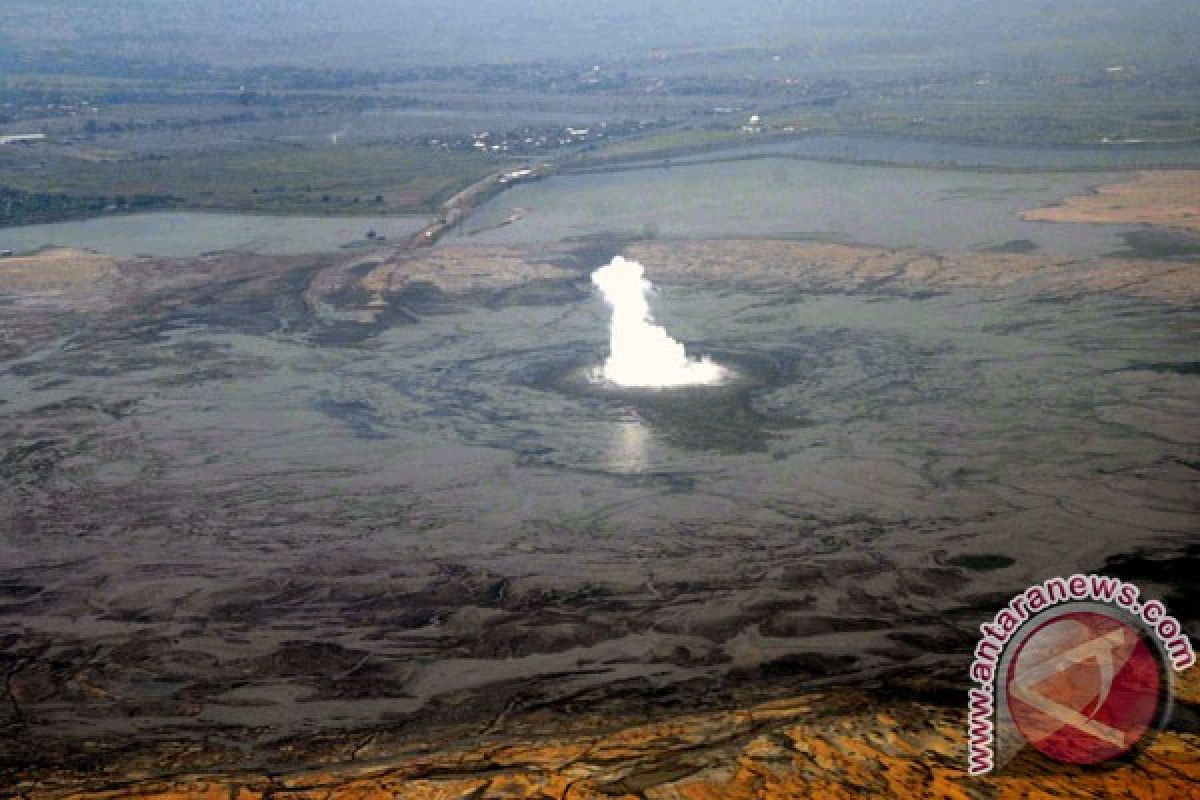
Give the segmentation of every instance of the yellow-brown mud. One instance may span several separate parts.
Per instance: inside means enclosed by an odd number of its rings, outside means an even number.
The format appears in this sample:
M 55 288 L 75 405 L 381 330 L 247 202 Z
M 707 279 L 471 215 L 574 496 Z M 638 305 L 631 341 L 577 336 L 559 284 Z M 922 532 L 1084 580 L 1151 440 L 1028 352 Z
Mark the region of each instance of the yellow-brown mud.
M 1200 230 L 1200 170 L 1158 170 L 1142 172 L 1135 180 L 1101 186 L 1089 194 L 1067 198 L 1057 205 L 1023 212 L 1022 218 L 1032 221 L 1120 224 L 1135 223 Z

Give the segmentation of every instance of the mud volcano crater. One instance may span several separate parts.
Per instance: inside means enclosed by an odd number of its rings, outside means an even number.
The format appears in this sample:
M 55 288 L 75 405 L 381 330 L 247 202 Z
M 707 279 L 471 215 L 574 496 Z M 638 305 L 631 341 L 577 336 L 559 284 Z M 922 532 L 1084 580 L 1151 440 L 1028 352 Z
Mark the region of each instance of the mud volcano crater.
M 793 417 L 763 414 L 754 408 L 754 399 L 762 393 L 786 386 L 796 378 L 797 366 L 805 361 L 804 354 L 796 350 L 779 351 L 718 348 L 701 342 L 692 346 L 727 371 L 721 383 L 658 387 L 627 387 L 605 380 L 600 374 L 603 352 L 590 348 L 552 361 L 533 364 L 519 371 L 516 381 L 529 388 L 559 393 L 578 400 L 591 400 L 610 409 L 632 411 L 647 422 L 673 446 L 694 450 L 711 450 L 729 453 L 765 451 L 771 431 L 800 425 L 803 421 Z
M 718 383 L 659 387 L 622 386 L 604 379 L 598 372 L 604 356 L 598 351 L 592 351 L 551 364 L 538 364 L 522 375 L 522 382 L 531 387 L 559 391 L 571 395 L 617 398 L 633 403 L 685 403 L 693 399 L 704 399 L 741 397 L 760 388 L 778 386 L 790 379 L 790 364 L 796 360 L 794 353 L 759 352 L 744 350 L 719 349 L 700 343 L 695 348 L 728 371 L 725 379 Z

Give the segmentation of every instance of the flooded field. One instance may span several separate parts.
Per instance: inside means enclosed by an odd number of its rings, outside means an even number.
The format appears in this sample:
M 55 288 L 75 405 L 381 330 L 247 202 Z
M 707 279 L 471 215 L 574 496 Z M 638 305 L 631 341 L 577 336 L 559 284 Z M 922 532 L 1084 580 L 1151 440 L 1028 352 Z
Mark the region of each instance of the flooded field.
M 462 229 L 463 239 L 487 243 L 536 242 L 602 233 L 639 236 L 726 238 L 787 236 L 862 243 L 887 247 L 911 247 L 932 251 L 1013 248 L 1076 255 L 1093 255 L 1117 250 L 1129 226 L 1063 225 L 1022 221 L 1018 212 L 1050 204 L 1118 177 L 1110 173 L 1003 174 L 912 168 L 866 167 L 780 159 L 759 159 L 743 161 L 551 178 L 509 190 L 468 219 Z
M 231 213 L 164 212 L 112 216 L 78 221 L 0 229 L 0 249 L 26 251 L 50 245 L 89 249 L 120 257 L 144 255 L 171 257 L 190 257 L 219 250 L 239 250 L 268 254 L 289 254 L 333 251 L 346 244 L 363 241 L 367 232 L 373 230 L 384 236 L 400 239 L 421 229 L 427 220 L 415 217 L 323 217 L 277 216 Z
M 1163 143 L 1141 142 L 1117 142 L 1093 145 L 1032 147 L 1032 146 L 960 143 L 871 136 L 851 136 L 815 134 L 790 141 L 732 148 L 718 152 L 723 156 L 762 155 L 778 154 L 803 158 L 857 161 L 903 165 L 1030 170 L 1093 170 L 1147 168 L 1170 166 L 1200 166 L 1200 142 Z M 710 153 L 672 160 L 683 161 L 701 159 L 714 155 Z

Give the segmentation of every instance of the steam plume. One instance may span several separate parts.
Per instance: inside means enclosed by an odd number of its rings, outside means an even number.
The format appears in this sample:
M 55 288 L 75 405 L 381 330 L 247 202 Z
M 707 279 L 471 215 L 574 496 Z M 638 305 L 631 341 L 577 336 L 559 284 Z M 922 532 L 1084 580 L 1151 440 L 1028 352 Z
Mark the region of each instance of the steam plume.
M 672 387 L 721 383 L 726 374 L 726 369 L 706 358 L 689 360 L 682 344 L 670 337 L 664 328 L 654 323 L 647 296 L 654 286 L 644 278 L 644 267 L 637 262 L 617 256 L 607 265 L 596 270 L 590 278 L 601 291 L 612 310 L 610 337 L 610 353 L 600 372 L 604 379 L 621 386 L 632 387 Z

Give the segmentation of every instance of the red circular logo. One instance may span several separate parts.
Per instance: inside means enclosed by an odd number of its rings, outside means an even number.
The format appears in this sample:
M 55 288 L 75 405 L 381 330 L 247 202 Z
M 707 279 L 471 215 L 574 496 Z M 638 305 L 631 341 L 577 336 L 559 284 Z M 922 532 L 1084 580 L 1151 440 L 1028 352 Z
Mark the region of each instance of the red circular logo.
M 1008 706 L 1018 730 L 1037 750 L 1056 760 L 1078 764 L 1094 764 L 1119 756 L 1132 748 L 1153 725 L 1162 699 L 1159 662 L 1139 631 L 1132 626 L 1102 613 L 1080 611 L 1063 614 L 1038 626 L 1018 647 L 1008 667 L 1006 688 Z

